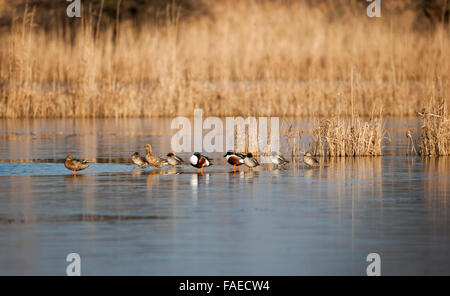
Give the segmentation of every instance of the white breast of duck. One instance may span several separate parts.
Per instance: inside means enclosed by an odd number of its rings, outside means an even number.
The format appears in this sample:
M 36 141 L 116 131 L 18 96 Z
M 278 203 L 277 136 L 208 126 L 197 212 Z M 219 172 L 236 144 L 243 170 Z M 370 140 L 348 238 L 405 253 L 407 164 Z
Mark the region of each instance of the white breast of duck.
M 190 162 L 192 166 L 200 168 L 203 167 L 207 167 L 211 165 L 211 164 L 207 157 L 204 157 L 198 153 L 196 153 L 190 157 Z
M 198 161 L 198 157 L 196 155 L 192 155 L 190 158 L 190 163 L 195 166 L 196 164 L 197 166 Z

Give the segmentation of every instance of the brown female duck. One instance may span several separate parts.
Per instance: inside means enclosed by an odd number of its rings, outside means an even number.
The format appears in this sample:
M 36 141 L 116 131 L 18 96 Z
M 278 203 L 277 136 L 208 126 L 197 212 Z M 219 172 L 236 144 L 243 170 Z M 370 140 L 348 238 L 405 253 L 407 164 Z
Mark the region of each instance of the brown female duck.
M 79 171 L 86 169 L 89 165 L 87 160 L 83 160 L 75 159 L 69 154 L 66 158 L 64 164 L 66 168 L 73 171 L 75 176 L 76 176 L 76 172 Z
M 310 152 L 306 152 L 304 153 L 303 162 L 309 167 L 318 167 L 320 165 L 318 161 L 314 158 Z
M 157 168 L 161 168 L 166 165 L 168 164 L 167 160 L 161 158 L 152 154 L 152 147 L 150 144 L 146 144 L 145 147 L 147 153 L 145 157 L 145 159 L 150 166 L 153 166 L 154 170 Z

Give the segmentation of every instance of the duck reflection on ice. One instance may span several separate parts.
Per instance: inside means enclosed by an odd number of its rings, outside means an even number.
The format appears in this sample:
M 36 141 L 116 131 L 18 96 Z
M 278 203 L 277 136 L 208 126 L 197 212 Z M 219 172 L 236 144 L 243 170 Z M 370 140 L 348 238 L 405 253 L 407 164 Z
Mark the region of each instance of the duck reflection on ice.
M 249 170 L 244 173 L 244 178 L 246 182 L 253 183 L 254 178 L 259 176 L 259 172 L 257 171 Z
M 196 189 L 197 188 L 199 184 L 204 185 L 209 185 L 210 178 L 210 174 L 208 172 L 207 174 L 201 175 L 195 174 L 191 174 L 190 183 L 192 189 Z
M 320 168 L 318 169 L 305 169 L 304 172 L 304 177 L 309 179 L 314 178 L 318 178 L 320 175 Z
M 141 167 L 136 167 L 138 166 L 134 167 L 131 173 L 133 174 L 131 175 L 145 175 L 146 173 L 146 171 Z
M 175 175 L 183 173 L 181 172 L 183 171 L 176 166 L 172 166 L 168 168 L 167 173 L 169 175 Z
M 203 186 L 202 187 L 206 185 L 207 188 L 210 183 L 210 175 L 211 174 L 207 173 L 202 175 L 200 174 L 191 174 L 190 181 L 190 185 L 192 193 L 192 198 L 193 200 L 197 200 L 199 191 L 198 192 L 199 186 Z

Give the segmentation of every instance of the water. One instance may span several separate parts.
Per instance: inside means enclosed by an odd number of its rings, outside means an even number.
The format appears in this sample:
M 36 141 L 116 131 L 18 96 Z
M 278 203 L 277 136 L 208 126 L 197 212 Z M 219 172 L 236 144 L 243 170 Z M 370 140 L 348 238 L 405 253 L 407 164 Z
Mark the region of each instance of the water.
M 149 169 L 136 169 L 128 161 L 134 151 L 143 152 L 144 143 L 152 143 L 156 154 L 165 155 L 170 147 L 170 120 L 127 119 L 119 120 L 0 120 L 0 275 L 65 275 L 67 253 L 77 252 L 81 257 L 83 275 L 356 275 L 365 275 L 367 254 L 375 252 L 381 255 L 382 275 L 450 275 L 450 229 L 449 225 L 450 161 L 448 157 L 423 159 L 404 156 L 406 127 L 418 127 L 414 120 L 391 119 L 386 123 L 392 143 L 384 149 L 386 156 L 374 158 L 340 159 L 326 162 L 320 169 L 306 169 L 299 163 L 279 170 L 268 165 L 254 171 L 244 170 L 235 174 L 218 154 L 213 154 L 215 165 L 206 169 L 203 176 L 197 174 L 195 168 L 164 169 L 155 173 Z M 61 162 L 68 152 L 96 162 L 74 178 Z M 297 121 L 298 126 L 310 127 L 309 121 Z

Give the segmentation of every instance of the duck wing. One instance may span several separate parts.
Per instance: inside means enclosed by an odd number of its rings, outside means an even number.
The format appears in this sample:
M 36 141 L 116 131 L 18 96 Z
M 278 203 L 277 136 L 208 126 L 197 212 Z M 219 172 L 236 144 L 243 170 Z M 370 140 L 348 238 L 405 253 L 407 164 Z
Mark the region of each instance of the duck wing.
M 179 163 L 185 163 L 184 160 L 179 157 L 175 155 L 172 157 Z
M 212 159 L 211 159 L 207 157 L 202 155 L 202 157 L 203 157 L 207 160 L 208 166 L 213 165 Z
M 286 160 L 282 155 L 278 155 L 278 160 L 279 160 L 281 164 L 288 163 L 290 162 Z
M 89 165 L 87 160 L 72 159 L 70 162 L 70 166 L 72 170 L 78 170 L 76 171 L 82 170 L 88 167 Z

